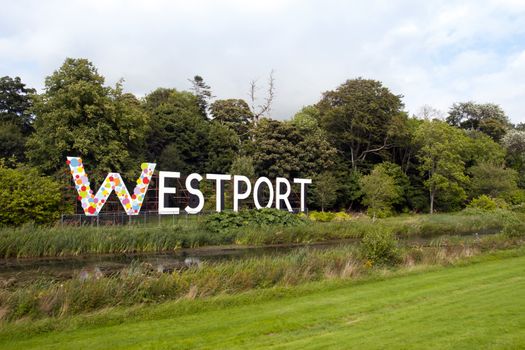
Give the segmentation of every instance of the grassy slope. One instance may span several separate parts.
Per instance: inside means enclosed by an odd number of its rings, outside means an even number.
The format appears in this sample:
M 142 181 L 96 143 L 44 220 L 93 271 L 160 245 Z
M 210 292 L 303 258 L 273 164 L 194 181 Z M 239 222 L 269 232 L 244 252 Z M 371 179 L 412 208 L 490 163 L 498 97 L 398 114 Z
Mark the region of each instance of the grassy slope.
M 195 302 L 200 310 L 193 313 L 184 310 L 180 303 L 169 303 L 143 310 L 139 317 L 130 317 L 124 324 L 85 324 L 80 327 L 27 337 L 21 328 L 17 329 L 15 339 L 6 342 L 4 328 L 0 348 L 19 349 L 29 348 L 48 349 L 184 349 L 287 348 L 306 349 L 315 348 L 398 349 L 521 348 L 525 347 L 525 252 L 520 249 L 519 254 L 499 253 L 494 256 L 481 258 L 481 262 L 457 267 L 436 269 L 423 273 L 416 273 L 362 283 L 341 282 L 326 282 L 298 288 L 304 291 L 288 297 L 260 299 L 256 302 L 242 302 L 236 306 L 224 307 L 225 301 L 203 307 L 201 302 Z M 224 298 L 243 299 L 243 295 Z

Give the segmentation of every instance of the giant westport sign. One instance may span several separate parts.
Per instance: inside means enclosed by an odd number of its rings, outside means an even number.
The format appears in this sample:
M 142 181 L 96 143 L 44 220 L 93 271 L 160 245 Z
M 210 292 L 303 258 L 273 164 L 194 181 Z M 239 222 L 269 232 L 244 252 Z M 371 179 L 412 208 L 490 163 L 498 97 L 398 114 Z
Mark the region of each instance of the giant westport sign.
M 79 200 L 86 216 L 97 216 L 113 191 L 114 191 L 128 215 L 138 215 L 155 169 L 156 163 L 142 163 L 140 176 L 131 195 L 119 173 L 109 173 L 96 193 L 91 189 L 89 180 L 80 157 L 67 157 L 67 164 L 69 165 Z M 238 211 L 240 207 L 240 202 L 252 196 L 256 209 L 275 207 L 275 208 L 293 211 L 289 199 L 292 189 L 292 185 L 288 179 L 280 177 L 275 178 L 275 189 L 269 177 L 259 177 L 253 185 L 248 177 L 240 175 L 218 174 L 206 174 L 205 179 L 213 181 L 215 185 L 216 211 L 221 212 L 224 208 L 224 183 L 233 181 L 233 210 Z M 180 172 L 164 171 L 159 171 L 159 189 L 158 210 L 159 214 L 179 214 L 181 208 L 175 207 L 167 207 L 165 201 L 165 195 L 175 194 L 177 189 L 166 185 L 166 179 L 182 177 Z M 184 211 L 189 214 L 198 214 L 203 208 L 206 200 L 196 184 L 200 183 L 204 178 L 199 173 L 192 173 L 186 177 L 185 184 L 187 191 L 197 198 L 197 204 L 193 206 L 185 206 Z M 292 182 L 300 187 L 300 211 L 305 211 L 306 195 L 306 185 L 312 183 L 311 179 L 294 178 Z M 266 203 L 261 203 L 258 194 L 262 188 L 266 188 L 268 195 Z

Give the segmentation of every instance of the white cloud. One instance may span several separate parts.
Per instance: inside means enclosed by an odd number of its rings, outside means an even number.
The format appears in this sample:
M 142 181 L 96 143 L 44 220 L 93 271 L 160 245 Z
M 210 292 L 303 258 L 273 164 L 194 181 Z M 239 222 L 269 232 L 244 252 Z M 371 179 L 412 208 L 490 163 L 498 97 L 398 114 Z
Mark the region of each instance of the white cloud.
M 23 1 L 4 3 L 0 15 L 0 75 L 19 75 L 30 85 L 42 88 L 45 77 L 60 66 L 65 57 L 85 57 L 91 59 L 111 84 L 124 76 L 127 90 L 142 95 L 160 86 L 188 89 L 187 78 L 199 73 L 210 84 L 219 98 L 233 97 L 246 98 L 249 80 L 257 78 L 263 83 L 271 69 L 275 69 L 277 93 L 273 116 L 277 118 L 288 118 L 303 105 L 317 102 L 322 92 L 336 87 L 346 79 L 361 76 L 380 80 L 395 93 L 403 94 L 408 111 L 415 112 L 425 103 L 446 111 L 453 102 L 467 100 L 500 103 L 515 122 L 525 121 L 525 113 L 521 111 L 525 95 L 524 82 L 519 78 L 525 76 L 525 6 L 523 1 L 378 1 L 240 1 L 99 1 Z

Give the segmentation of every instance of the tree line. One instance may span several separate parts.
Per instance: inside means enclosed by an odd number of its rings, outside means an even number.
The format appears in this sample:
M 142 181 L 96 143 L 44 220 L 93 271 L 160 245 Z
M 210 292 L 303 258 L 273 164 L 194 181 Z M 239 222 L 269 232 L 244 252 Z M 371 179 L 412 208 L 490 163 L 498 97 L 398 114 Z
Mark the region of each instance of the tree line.
M 135 179 L 138 165 L 144 161 L 157 163 L 159 169 L 171 169 L 184 173 L 233 173 L 249 176 L 314 178 L 309 193 L 310 209 L 333 210 L 368 210 L 372 216 L 383 216 L 398 212 L 426 212 L 459 210 L 481 196 L 502 205 L 520 205 L 525 199 L 525 126 L 512 124 L 501 107 L 491 103 L 460 102 L 452 105 L 446 115 L 426 105 L 417 116 L 405 112 L 402 95 L 396 95 L 379 81 L 361 78 L 347 80 L 333 90 L 322 93 L 320 100 L 303 108 L 284 121 L 268 118 L 274 96 L 274 80 L 271 74 L 266 94 L 259 105 L 256 98 L 257 86 L 251 82 L 249 101 L 237 98 L 215 99 L 211 88 L 199 75 L 190 80 L 191 90 L 183 91 L 172 88 L 159 88 L 140 98 L 124 90 L 122 81 L 111 87 L 88 59 L 67 58 L 61 67 L 47 77 L 42 94 L 26 86 L 19 77 L 0 77 L 0 188 L 7 204 L 0 215 L 0 223 L 15 224 L 31 219 L 37 221 L 47 196 L 53 211 L 61 210 L 56 194 L 46 194 L 46 187 L 54 193 L 70 181 L 65 160 L 68 155 L 81 155 L 93 181 L 99 183 L 109 171 L 120 172 L 126 179 Z M 30 209 L 37 197 L 41 201 L 39 209 Z

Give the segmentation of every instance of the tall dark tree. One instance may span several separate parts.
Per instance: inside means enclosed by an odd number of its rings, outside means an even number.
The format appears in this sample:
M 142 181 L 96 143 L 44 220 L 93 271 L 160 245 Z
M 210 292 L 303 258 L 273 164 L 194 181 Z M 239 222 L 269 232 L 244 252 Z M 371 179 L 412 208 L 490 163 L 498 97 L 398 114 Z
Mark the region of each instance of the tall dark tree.
M 12 78 L 8 76 L 0 77 L 0 123 L 10 123 L 18 127 L 23 134 L 26 135 L 30 133 L 32 129 L 31 125 L 32 121 L 31 109 L 33 102 L 32 96 L 37 92 L 34 89 L 26 87 L 19 77 Z
M 26 139 L 32 130 L 32 116 L 30 111 L 32 107 L 35 90 L 30 88 L 26 88 L 26 85 L 22 83 L 19 77 L 13 78 L 6 76 L 0 78 L 0 158 L 5 158 L 11 160 L 15 163 L 24 160 L 25 156 L 25 147 Z
M 401 113 L 393 117 L 388 132 L 388 136 L 390 140 L 391 147 L 389 151 L 391 155 L 391 161 L 399 165 L 405 174 L 415 170 L 415 167 L 417 147 L 414 141 L 414 136 L 417 129 L 422 122 L 423 121 L 414 117 L 410 118 L 406 113 Z
M 328 133 L 329 138 L 354 170 L 367 159 L 384 151 L 392 146 L 389 131 L 393 118 L 402 112 L 403 104 L 400 95 L 395 95 L 379 81 L 357 78 L 359 79 L 348 80 L 335 90 L 325 92 L 321 100 L 317 105 L 320 112 L 321 125 Z
M 207 116 L 209 101 L 214 97 L 211 91 L 211 87 L 205 83 L 204 79 L 201 76 L 197 75 L 192 79 L 188 79 L 192 85 L 191 89 L 197 97 L 198 101 L 199 109 L 201 114 L 205 119 Z
M 26 137 L 22 133 L 19 127 L 13 123 L 9 122 L 0 122 L 0 159 L 7 161 L 6 165 L 13 166 L 18 162 L 23 161 L 25 156 L 25 151 Z

